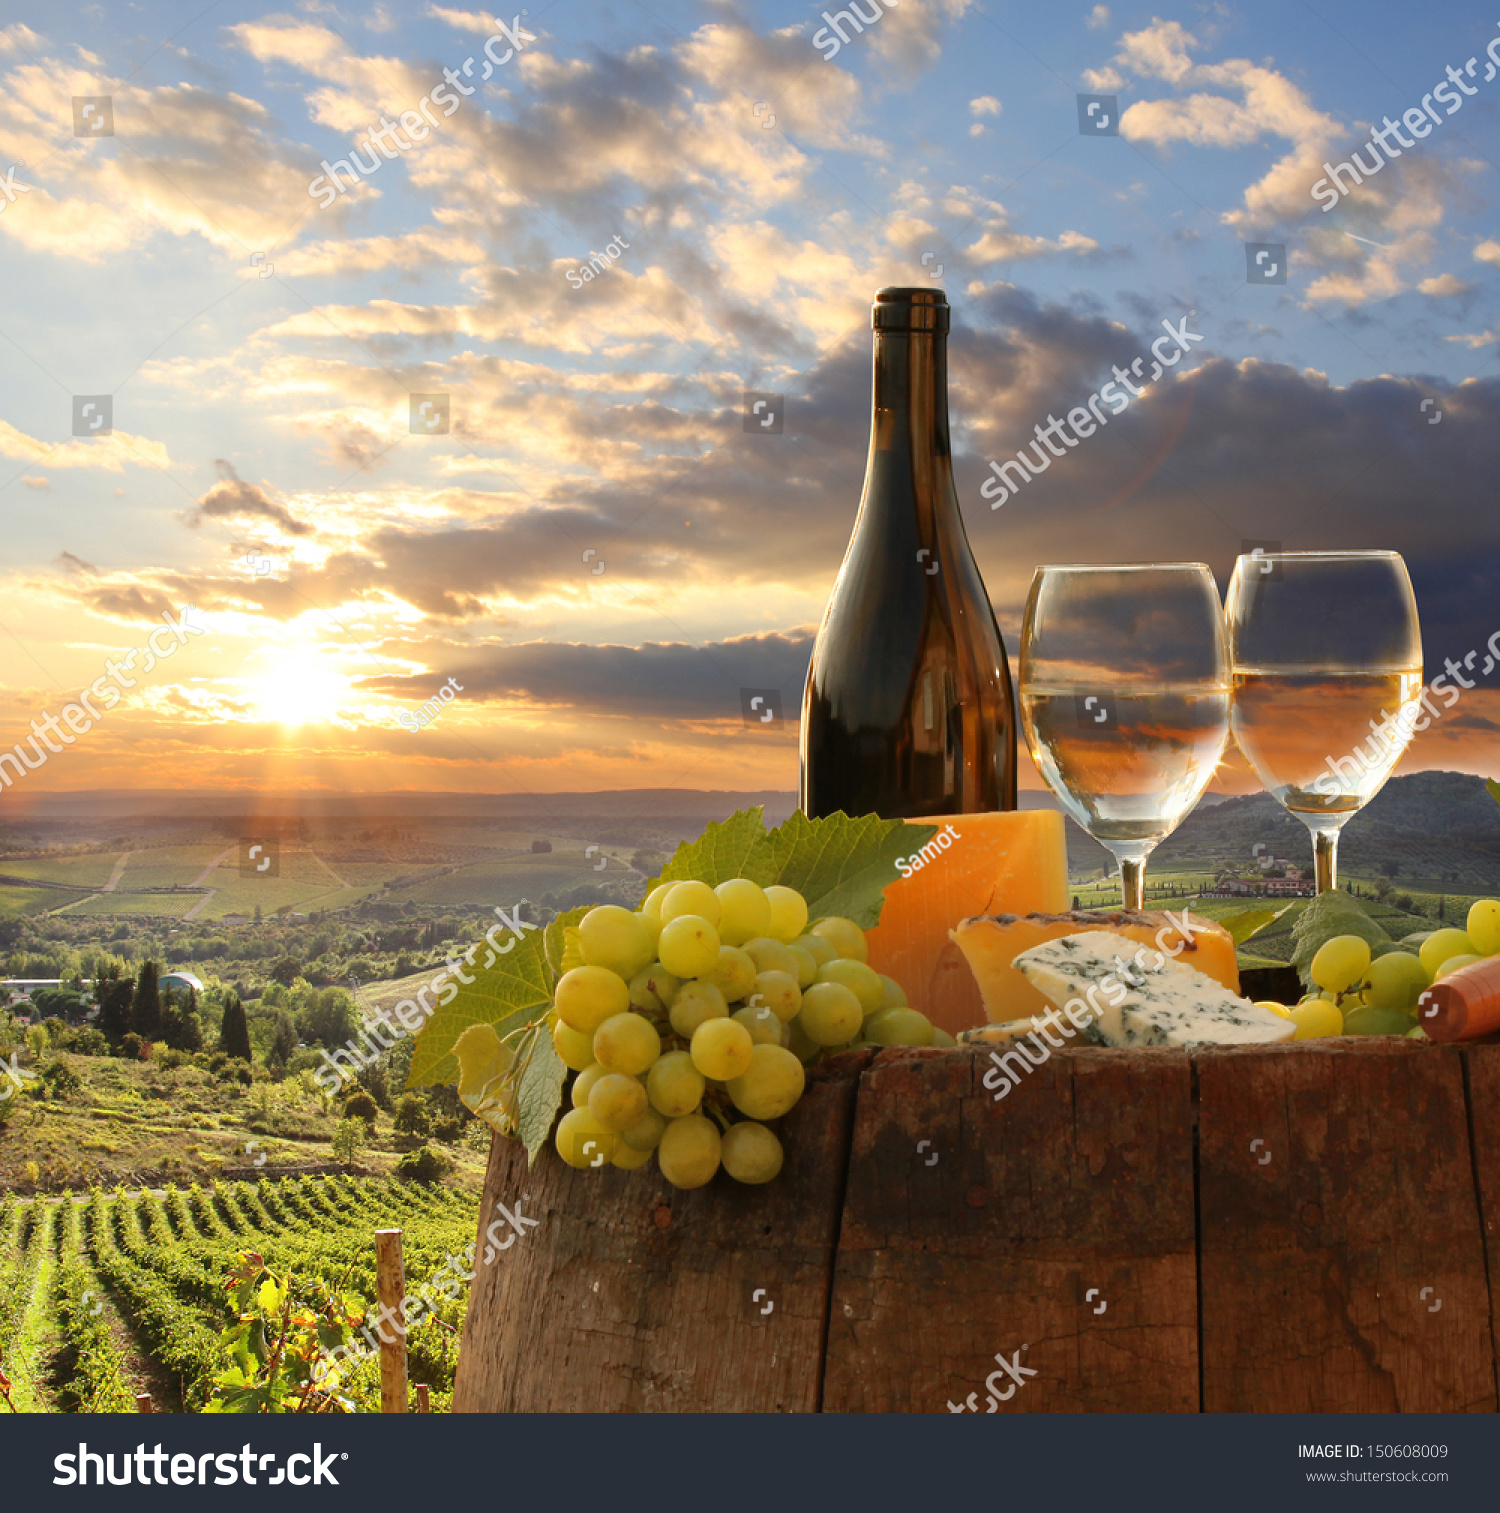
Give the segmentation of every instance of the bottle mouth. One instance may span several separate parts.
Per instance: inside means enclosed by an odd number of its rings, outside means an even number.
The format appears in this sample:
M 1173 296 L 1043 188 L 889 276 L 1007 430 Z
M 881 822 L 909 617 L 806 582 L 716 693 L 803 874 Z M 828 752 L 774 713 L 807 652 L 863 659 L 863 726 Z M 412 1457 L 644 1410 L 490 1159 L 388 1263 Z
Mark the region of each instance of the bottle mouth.
M 950 320 L 950 307 L 942 290 L 930 288 L 885 287 L 877 291 L 872 309 L 872 329 L 876 331 L 905 332 L 948 333 Z

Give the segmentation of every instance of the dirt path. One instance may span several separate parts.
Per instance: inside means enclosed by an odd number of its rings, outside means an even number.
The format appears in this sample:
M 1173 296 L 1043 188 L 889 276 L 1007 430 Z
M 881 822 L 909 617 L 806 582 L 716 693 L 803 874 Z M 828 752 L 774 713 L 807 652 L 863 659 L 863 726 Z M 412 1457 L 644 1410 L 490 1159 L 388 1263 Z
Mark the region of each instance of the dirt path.
M 111 893 L 115 891 L 124 872 L 129 859 L 133 855 L 133 851 L 127 850 L 116 859 L 111 875 L 100 891 L 107 893 Z
M 209 878 L 222 863 L 237 852 L 237 846 L 230 846 L 213 859 L 188 886 L 194 888 L 207 887 Z

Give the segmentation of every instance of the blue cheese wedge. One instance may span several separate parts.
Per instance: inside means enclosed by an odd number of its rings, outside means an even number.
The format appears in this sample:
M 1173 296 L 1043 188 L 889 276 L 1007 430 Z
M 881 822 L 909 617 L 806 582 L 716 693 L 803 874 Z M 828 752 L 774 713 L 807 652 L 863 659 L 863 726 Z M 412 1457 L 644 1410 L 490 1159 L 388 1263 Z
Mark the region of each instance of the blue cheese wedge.
M 1012 1047 L 1019 1041 L 1039 1032 L 1039 1027 L 1049 1022 L 1033 1018 L 1023 1018 L 1014 1021 L 986 1025 L 964 1031 L 957 1037 L 960 1043 L 977 1044 L 1007 1048 Z M 1082 1031 L 1071 1037 L 1075 1044 L 1103 1044 L 1095 1024 L 1089 1023 Z M 1054 1015 L 1055 1021 L 1051 1027 L 1061 1030 L 1068 1020 Z M 1069 1030 L 1063 1029 L 1061 1033 L 1070 1034 Z
M 1107 932 L 1090 931 L 1057 938 L 1018 954 L 1012 965 L 1059 1010 L 1073 1009 L 1068 1019 L 1090 1025 L 1105 1046 L 1194 1048 L 1199 1046 L 1273 1043 L 1293 1039 L 1297 1026 L 1231 992 L 1209 976 L 1125 937 Z

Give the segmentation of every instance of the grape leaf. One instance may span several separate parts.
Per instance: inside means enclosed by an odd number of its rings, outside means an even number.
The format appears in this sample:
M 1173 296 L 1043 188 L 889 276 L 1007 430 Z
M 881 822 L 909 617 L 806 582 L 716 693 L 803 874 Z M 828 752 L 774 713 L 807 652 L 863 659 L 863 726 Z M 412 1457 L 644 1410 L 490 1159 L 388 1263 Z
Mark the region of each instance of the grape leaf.
M 529 1052 L 523 1046 L 524 1066 L 519 1086 L 517 1118 L 519 1135 L 525 1145 L 530 1163 L 534 1163 L 538 1151 L 546 1141 L 562 1100 L 562 1088 L 567 1069 L 557 1053 L 544 1023 L 532 1029 Z
M 1237 948 L 1295 907 L 1294 902 L 1279 909 L 1261 909 L 1247 911 L 1223 918 L 1217 922 L 1229 932 Z
M 1492 797 L 1498 803 L 1500 803 L 1500 784 L 1493 780 L 1486 780 L 1486 787 Z
M 698 840 L 680 843 L 675 853 L 651 887 L 661 882 L 696 879 L 714 886 L 737 877 L 744 877 L 766 886 L 778 880 L 759 861 L 766 834 L 761 805 L 735 812 L 725 822 L 711 822 Z
M 807 900 L 810 920 L 841 914 L 867 930 L 879 922 L 885 888 L 900 877 L 894 861 L 920 850 L 938 831 L 938 826 L 866 816 L 854 820 L 841 812 L 811 822 L 799 811 L 765 837 L 762 850 L 773 874 L 769 880 L 795 889 Z
M 1293 937 L 1296 944 L 1292 960 L 1305 987 L 1311 987 L 1310 967 L 1316 952 L 1329 940 L 1340 935 L 1357 935 L 1372 946 L 1391 940 L 1389 934 L 1368 915 L 1356 900 L 1347 894 L 1335 890 L 1322 893 L 1307 903 L 1293 927 Z
M 455 973 L 449 978 L 460 990 L 447 1005 L 440 1005 L 418 1033 L 406 1085 L 407 1089 L 457 1081 L 460 1067 L 451 1049 L 461 1033 L 472 1024 L 492 1023 L 502 1037 L 534 1019 L 543 1016 L 550 1008 L 555 977 L 547 958 L 544 933 L 533 925 L 519 940 L 509 939 L 510 950 L 495 955 L 492 966 L 475 968 L 472 983 L 464 985 Z

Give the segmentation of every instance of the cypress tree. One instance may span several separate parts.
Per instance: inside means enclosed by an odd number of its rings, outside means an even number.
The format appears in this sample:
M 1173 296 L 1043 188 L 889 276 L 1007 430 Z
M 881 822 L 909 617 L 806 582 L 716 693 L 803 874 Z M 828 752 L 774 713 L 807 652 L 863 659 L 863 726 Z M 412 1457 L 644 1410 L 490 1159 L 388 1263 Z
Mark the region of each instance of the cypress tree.
M 132 1028 L 132 1007 L 135 987 L 129 980 L 104 982 L 101 986 L 99 1026 L 111 1044 L 117 1045 Z
M 220 1028 L 219 1049 L 230 1058 L 249 1062 L 252 1058 L 252 1053 L 245 1010 L 238 997 L 234 996 L 226 1003 Z
M 134 992 L 131 1029 L 145 1041 L 154 1041 L 160 1038 L 161 1028 L 161 1009 L 158 985 L 158 970 L 155 963 L 150 960 L 143 962 Z

